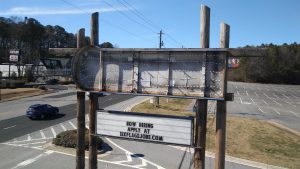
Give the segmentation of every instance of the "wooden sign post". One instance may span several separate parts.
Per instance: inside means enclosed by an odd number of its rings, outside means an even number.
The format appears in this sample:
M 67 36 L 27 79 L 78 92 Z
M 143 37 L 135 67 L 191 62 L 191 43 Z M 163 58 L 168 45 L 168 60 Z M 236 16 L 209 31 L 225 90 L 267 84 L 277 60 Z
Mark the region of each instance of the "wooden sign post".
M 206 138 L 206 134 L 207 112 L 207 107 L 208 101 L 203 99 L 197 99 L 196 102 L 196 120 L 195 141 L 194 162 L 194 169 L 204 169 L 205 167 L 205 154 Z M 209 48 L 209 40 L 210 18 L 210 10 L 211 9 L 206 6 L 202 5 L 201 7 L 200 34 L 200 48 Z M 209 97 L 207 89 L 209 88 L 207 80 L 209 72 L 207 64 L 205 66 L 205 82 L 204 97 Z
M 84 169 L 85 167 L 85 92 L 81 91 L 78 91 L 77 94 L 77 140 L 76 159 L 76 169 Z
M 216 125 L 215 150 L 215 169 L 224 169 L 225 167 L 225 156 L 226 136 L 226 119 L 227 113 L 226 100 L 227 99 L 221 101 L 217 101 Z M 230 29 L 229 25 L 225 24 L 226 23 L 221 23 L 220 28 L 220 48 L 229 48 L 229 39 Z M 226 99 L 227 90 L 227 73 L 225 73 L 224 85 L 224 89 L 225 97 Z M 227 64 L 228 58 L 226 58 L 225 65 L 228 65 Z M 226 66 L 226 70 L 224 71 L 227 71 L 227 66 Z

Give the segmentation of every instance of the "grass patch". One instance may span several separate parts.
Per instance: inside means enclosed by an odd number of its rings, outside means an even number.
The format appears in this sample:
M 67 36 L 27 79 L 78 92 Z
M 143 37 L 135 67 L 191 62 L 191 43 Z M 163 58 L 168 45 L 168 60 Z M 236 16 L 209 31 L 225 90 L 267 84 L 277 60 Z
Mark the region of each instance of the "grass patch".
M 155 114 L 161 114 L 168 115 L 176 113 L 176 115 L 181 116 L 192 116 L 193 114 L 193 113 L 186 110 L 187 106 L 193 101 L 190 99 L 184 99 L 166 98 L 159 98 L 159 101 L 160 103 L 158 107 L 155 107 L 154 104 L 153 104 L 148 101 L 143 102 L 143 103 L 136 106 L 132 108 L 132 112 L 150 113 Z
M 300 167 L 300 136 L 280 128 L 274 126 L 266 121 L 239 117 L 227 116 L 226 154 L 236 157 L 251 160 L 268 164 L 278 166 L 296 169 Z M 160 98 L 160 107 L 157 108 L 147 101 L 133 108 L 132 111 L 150 113 L 162 114 L 181 115 L 179 116 L 185 115 L 189 116 L 195 114 L 186 111 L 186 107 L 190 104 L 191 100 L 179 99 L 169 99 L 169 103 L 166 102 L 166 98 Z M 208 151 L 215 152 L 215 116 L 209 115 L 207 123 L 207 135 L 206 148 Z

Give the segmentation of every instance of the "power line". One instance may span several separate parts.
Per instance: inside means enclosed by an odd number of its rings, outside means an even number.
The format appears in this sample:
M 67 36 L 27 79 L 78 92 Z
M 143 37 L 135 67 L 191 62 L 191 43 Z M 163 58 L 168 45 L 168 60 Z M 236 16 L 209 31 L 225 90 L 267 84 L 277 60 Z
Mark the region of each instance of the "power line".
M 146 23 L 153 28 L 154 28 L 154 26 L 159 29 L 162 30 L 162 27 L 157 24 L 148 18 L 142 13 L 132 5 L 125 0 L 116 0 L 126 8 L 131 11 L 132 11 L 133 15 L 134 14 Z M 185 45 L 183 45 L 172 37 L 172 36 L 166 33 L 165 33 L 168 39 L 170 39 L 174 44 L 178 44 L 178 45 L 183 47 Z
M 146 23 L 153 28 L 155 27 L 153 26 L 157 27 L 154 29 L 162 29 L 161 26 L 160 26 L 145 16 L 144 14 L 139 11 L 125 0 L 122 1 L 124 2 L 119 1 L 121 0 L 116 0 L 120 3 L 126 8 L 128 9 L 134 14 Z M 131 9 L 133 10 L 130 10 Z
M 155 43 L 143 37 L 137 35 L 119 26 L 117 26 L 108 21 L 104 19 L 100 18 L 101 21 L 117 29 L 127 33 L 140 39 L 142 39 L 151 43 Z M 86 15 L 91 15 L 92 13 L 81 8 L 65 0 L 60 0 L 63 2 L 66 4 L 67 4 L 83 12 L 84 13 L 88 14 Z M 114 8 L 114 9 L 118 10 L 115 8 Z
M 138 38 L 142 39 L 151 43 L 155 43 L 141 36 L 139 36 L 131 32 L 126 30 L 127 29 L 123 29 L 123 28 L 113 24 L 105 20 L 101 19 L 101 21 L 111 26 L 121 30 L 128 33 L 129 34 Z
M 122 15 L 125 16 L 125 17 L 133 22 L 134 22 L 142 27 L 143 27 L 148 30 L 154 33 L 156 33 L 154 30 L 144 25 L 132 18 L 130 16 L 123 12 L 119 10 L 109 3 L 105 1 L 103 1 L 103 2 L 114 9 Z
M 171 40 L 177 44 L 183 47 L 185 46 L 179 42 L 173 38 L 173 37 L 166 33 L 164 34 Z

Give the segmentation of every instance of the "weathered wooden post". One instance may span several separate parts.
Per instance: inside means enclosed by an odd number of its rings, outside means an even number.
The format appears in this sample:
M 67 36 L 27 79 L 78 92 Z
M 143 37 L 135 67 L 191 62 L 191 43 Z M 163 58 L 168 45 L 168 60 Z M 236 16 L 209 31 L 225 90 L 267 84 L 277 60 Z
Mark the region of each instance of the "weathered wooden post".
M 97 142 L 95 134 L 96 132 L 96 111 L 98 108 L 98 94 L 94 92 L 91 92 L 89 96 L 89 169 L 96 169 L 97 167 Z M 96 12 L 91 15 L 91 38 L 90 45 L 97 46 L 99 43 L 99 30 L 98 18 L 99 14 L 100 13 Z
M 1 93 L 2 85 L 3 85 L 2 82 L 2 72 L 0 72 L 0 102 L 2 99 Z
M 85 92 L 79 91 L 77 93 L 77 141 L 76 160 L 76 169 L 84 169 L 85 167 Z M 85 30 L 86 29 L 82 28 L 78 31 L 77 36 L 77 50 L 85 45 Z
M 99 14 L 100 13 L 96 12 L 92 14 L 91 19 L 91 36 L 90 40 L 91 38 L 90 44 L 93 45 L 98 46 L 99 44 L 99 21 L 98 23 Z
M 226 116 L 227 112 L 226 107 L 226 100 L 221 100 L 223 101 L 217 101 L 216 125 L 215 149 L 215 169 L 224 169 L 225 167 L 225 161 L 226 131 Z M 230 26 L 224 23 L 221 23 L 220 28 L 220 48 L 229 48 L 229 46 Z M 226 56 L 224 71 L 225 69 L 224 88 L 223 86 L 224 92 L 225 97 L 227 93 L 227 65 L 228 59 Z
M 196 101 L 196 105 L 197 109 L 196 112 L 195 141 L 194 165 L 194 169 L 204 169 L 205 167 L 205 154 L 206 138 L 206 134 L 207 112 L 207 104 L 208 104 L 207 100 L 201 99 L 197 99 Z M 209 48 L 209 40 L 210 18 L 210 8 L 204 5 L 201 5 L 201 9 L 200 13 L 201 17 L 200 24 L 200 48 Z M 205 74 L 205 81 L 204 97 L 209 97 L 209 93 L 207 91 L 209 86 L 206 82 L 207 80 L 208 82 L 207 76 L 208 72 L 207 65 L 206 63 Z
M 81 47 L 85 46 L 85 30 L 86 29 L 82 28 L 78 31 L 77 36 L 77 48 L 81 48 Z
M 90 92 L 89 99 L 89 169 L 96 169 L 97 167 L 97 142 L 95 134 L 96 132 L 96 111 L 98 108 L 98 94 L 95 92 Z
M 76 159 L 76 169 L 84 169 L 85 167 L 85 92 L 81 91 L 78 91 L 77 94 L 77 140 Z

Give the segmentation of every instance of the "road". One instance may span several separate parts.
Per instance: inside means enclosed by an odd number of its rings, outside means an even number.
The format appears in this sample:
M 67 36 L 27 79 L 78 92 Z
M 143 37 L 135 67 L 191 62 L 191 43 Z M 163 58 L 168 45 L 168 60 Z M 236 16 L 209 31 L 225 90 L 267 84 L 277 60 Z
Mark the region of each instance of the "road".
M 16 101 L 0 103 L 1 108 L 0 110 L 1 114 L 0 131 L 0 142 L 4 142 L 17 137 L 42 129 L 67 121 L 76 117 L 76 96 L 74 91 L 69 92 L 67 91 L 57 93 L 48 95 L 46 95 L 22 99 Z M 37 103 L 48 103 L 59 107 L 60 112 L 59 115 L 53 118 L 49 118 L 44 120 L 31 120 L 25 116 L 25 111 L 29 105 Z M 125 95 L 118 96 L 116 95 L 110 95 L 105 97 L 99 97 L 99 108 L 104 108 L 134 97 L 135 96 Z M 86 105 L 86 112 L 88 112 L 88 105 Z
M 76 129 L 75 108 L 75 104 L 76 100 L 74 90 L 65 90 L 52 94 L 24 99 L 12 102 L 0 103 L 0 137 L 0 151 L 6 153 L 1 153 L 0 157 L 1 161 L 0 168 L 29 168 L 33 169 L 44 168 L 75 168 L 75 160 L 74 156 L 48 149 L 47 146 L 51 141 L 59 132 L 72 129 Z M 98 158 L 98 168 L 108 168 L 112 169 L 125 168 L 145 168 L 149 169 L 154 168 L 160 169 L 167 168 L 193 168 L 193 164 L 190 163 L 193 156 L 193 150 L 185 147 L 178 147 L 155 144 L 112 139 L 105 139 L 107 153 Z M 264 88 L 257 85 L 238 83 L 230 83 L 229 87 L 229 91 L 233 91 L 236 93 L 235 102 L 231 103 L 240 106 L 241 108 L 234 108 L 232 113 L 239 116 L 244 116 L 260 118 L 264 118 L 269 117 L 270 113 L 264 115 L 256 110 L 255 106 L 260 105 L 258 108 L 264 110 L 268 108 L 260 104 L 264 101 L 271 104 L 272 100 L 279 101 L 278 97 L 268 100 L 267 99 L 269 95 L 270 99 L 272 94 L 271 88 Z M 39 103 L 46 102 L 60 107 L 62 115 L 58 118 L 39 121 L 31 121 L 24 116 L 24 110 L 32 103 Z M 114 110 L 121 110 L 134 103 L 143 99 L 140 97 L 110 95 L 110 96 L 101 97 L 99 101 L 102 108 Z M 226 168 L 252 169 L 255 168 L 270 168 L 273 167 L 265 164 L 247 162 L 231 157 L 226 161 Z M 276 93 L 276 95 L 290 97 L 294 95 L 298 96 L 297 88 L 293 89 L 285 88 L 286 91 L 290 91 L 292 93 Z M 206 168 L 214 168 L 213 155 L 208 154 L 206 160 Z M 246 102 L 247 98 L 254 101 L 250 104 Z M 261 89 L 261 93 L 256 92 L 257 87 Z M 277 119 L 285 119 L 279 117 L 284 116 L 283 112 Z M 296 99 L 295 105 L 299 106 Z M 239 103 L 237 98 L 241 98 Z M 252 106 L 250 109 L 246 106 Z M 274 87 L 274 89 L 280 90 Z

